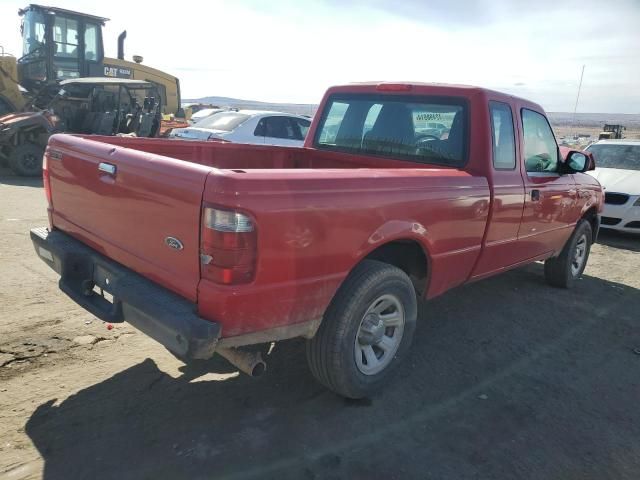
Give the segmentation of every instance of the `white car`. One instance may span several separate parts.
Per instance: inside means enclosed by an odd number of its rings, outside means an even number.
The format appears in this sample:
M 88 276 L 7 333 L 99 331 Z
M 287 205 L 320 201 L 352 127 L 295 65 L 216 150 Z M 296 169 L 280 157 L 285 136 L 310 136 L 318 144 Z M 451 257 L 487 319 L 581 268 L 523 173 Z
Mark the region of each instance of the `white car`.
M 601 140 L 585 148 L 594 155 L 596 169 L 588 173 L 594 176 L 601 184 L 605 191 L 605 204 L 601 219 L 601 227 L 622 231 L 640 234 L 640 140 L 623 140 Z
M 262 144 L 285 146 L 302 146 L 310 125 L 310 119 L 306 117 L 278 112 L 246 110 L 238 111 L 223 111 L 203 119 L 190 127 L 175 129 L 170 133 L 170 138 L 176 138 L 194 140 L 212 140 L 227 141 L 237 143 Z

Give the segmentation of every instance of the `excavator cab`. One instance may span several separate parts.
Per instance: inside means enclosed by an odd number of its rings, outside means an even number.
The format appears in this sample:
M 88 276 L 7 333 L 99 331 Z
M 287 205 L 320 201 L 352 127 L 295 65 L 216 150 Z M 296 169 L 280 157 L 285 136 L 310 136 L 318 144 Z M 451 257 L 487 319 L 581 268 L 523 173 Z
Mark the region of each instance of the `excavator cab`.
M 46 84 L 63 80 L 102 75 L 104 54 L 102 28 L 108 19 L 63 9 L 32 4 L 18 12 L 22 19 L 21 29 L 23 48 L 22 56 L 18 60 L 18 75 L 20 83 L 29 90 L 37 90 Z

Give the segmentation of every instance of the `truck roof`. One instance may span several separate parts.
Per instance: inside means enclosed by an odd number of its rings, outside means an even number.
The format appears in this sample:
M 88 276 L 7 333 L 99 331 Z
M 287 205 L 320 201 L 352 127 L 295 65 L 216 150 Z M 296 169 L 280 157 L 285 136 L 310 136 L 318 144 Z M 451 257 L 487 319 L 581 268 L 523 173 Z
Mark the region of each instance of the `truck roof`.
M 541 106 L 529 100 L 509 94 L 486 88 L 477 86 L 458 84 L 437 83 L 406 81 L 389 82 L 387 81 L 371 81 L 367 82 L 358 82 L 331 87 L 327 93 L 345 92 L 363 92 L 370 93 L 381 92 L 390 93 L 388 92 L 430 95 L 438 94 L 441 95 L 454 95 L 468 96 L 480 94 L 484 94 L 506 102 L 515 101 L 543 110 Z
M 55 7 L 53 7 L 35 4 L 30 4 L 23 9 L 19 10 L 19 15 L 23 15 L 27 11 L 31 9 L 34 10 L 41 9 L 39 10 L 50 11 L 54 13 L 60 13 L 64 15 L 72 15 L 85 18 L 91 19 L 99 22 L 102 24 L 110 20 L 108 18 L 87 14 L 71 10 Z

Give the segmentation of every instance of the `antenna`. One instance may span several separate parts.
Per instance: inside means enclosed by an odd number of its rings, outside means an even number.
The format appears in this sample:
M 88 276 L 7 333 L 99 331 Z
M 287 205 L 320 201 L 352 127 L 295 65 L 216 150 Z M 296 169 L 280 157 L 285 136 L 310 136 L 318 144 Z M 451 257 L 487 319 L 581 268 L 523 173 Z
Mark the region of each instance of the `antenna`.
M 571 126 L 571 130 L 573 130 L 575 126 L 575 120 L 577 109 L 578 104 L 580 96 L 584 73 L 585 67 L 583 64 L 580 78 L 577 95 L 573 113 L 572 121 Z

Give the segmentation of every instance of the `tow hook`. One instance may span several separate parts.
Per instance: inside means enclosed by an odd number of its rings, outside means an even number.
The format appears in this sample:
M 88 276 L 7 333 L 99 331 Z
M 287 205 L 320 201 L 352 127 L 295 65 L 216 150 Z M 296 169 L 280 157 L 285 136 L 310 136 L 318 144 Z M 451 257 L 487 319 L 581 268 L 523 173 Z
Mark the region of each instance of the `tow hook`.
M 257 377 L 262 375 L 266 370 L 266 364 L 263 359 L 260 352 L 249 352 L 233 348 L 221 348 L 216 350 L 216 352 L 244 373 L 252 377 Z

